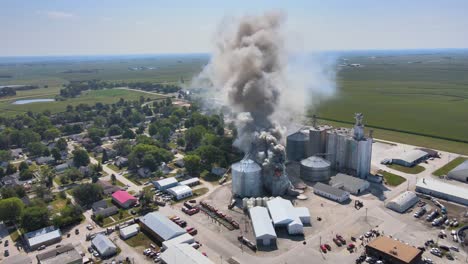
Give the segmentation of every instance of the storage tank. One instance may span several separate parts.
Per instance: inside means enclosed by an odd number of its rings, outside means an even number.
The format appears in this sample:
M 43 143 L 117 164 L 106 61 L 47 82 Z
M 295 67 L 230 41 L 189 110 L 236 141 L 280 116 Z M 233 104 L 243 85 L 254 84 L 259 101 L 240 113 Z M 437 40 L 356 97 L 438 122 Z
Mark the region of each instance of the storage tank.
M 262 198 L 261 197 L 257 197 L 256 200 L 256 201 L 255 205 L 258 206 L 262 206 Z
M 305 157 L 307 157 L 321 153 L 326 153 L 327 137 L 327 130 L 329 130 L 332 128 L 329 126 L 320 126 L 318 127 L 314 127 L 310 128 L 309 133 L 309 152 L 307 156 Z
M 287 159 L 291 161 L 299 161 L 307 157 L 310 152 L 309 147 L 309 131 L 307 130 L 300 130 L 292 134 L 287 137 L 287 142 L 286 149 Z
M 231 166 L 232 172 L 232 191 L 235 196 L 244 197 L 256 197 L 261 196 L 263 192 L 262 171 L 261 167 L 251 159 L 244 159 L 239 162 L 234 164 Z
M 245 210 L 247 207 L 248 198 L 243 198 L 242 201 L 242 205 Z
M 262 206 L 265 207 L 267 206 L 267 203 L 269 199 L 268 197 L 263 197 L 262 202 Z
M 303 180 L 318 182 L 316 181 L 324 182 L 330 180 L 331 168 L 330 170 L 331 165 L 330 162 L 320 157 L 314 156 L 302 160 L 300 166 L 300 176 Z

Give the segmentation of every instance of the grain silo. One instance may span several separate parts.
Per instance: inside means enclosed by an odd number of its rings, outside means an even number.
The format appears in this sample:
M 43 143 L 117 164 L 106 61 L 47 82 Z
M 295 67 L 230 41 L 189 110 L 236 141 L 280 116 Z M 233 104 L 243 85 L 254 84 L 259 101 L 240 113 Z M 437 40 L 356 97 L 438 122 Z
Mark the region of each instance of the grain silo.
M 299 161 L 305 158 L 310 155 L 309 144 L 309 131 L 305 129 L 302 129 L 292 134 L 287 137 L 287 142 L 286 149 L 287 159 L 291 161 Z
M 326 152 L 327 138 L 327 131 L 331 129 L 333 127 L 329 126 L 319 126 L 315 127 L 311 127 L 309 131 L 309 152 L 307 156 L 306 157 L 319 154 L 324 153 Z
M 251 159 L 244 159 L 239 162 L 234 164 L 231 166 L 232 172 L 232 189 L 233 195 L 240 197 L 256 197 L 261 196 L 263 192 L 262 171 L 261 167 Z
M 314 156 L 305 159 L 300 162 L 300 176 L 303 180 L 318 182 L 316 181 L 324 182 L 329 181 L 331 173 L 330 168 L 331 165 L 330 162 L 320 157 Z

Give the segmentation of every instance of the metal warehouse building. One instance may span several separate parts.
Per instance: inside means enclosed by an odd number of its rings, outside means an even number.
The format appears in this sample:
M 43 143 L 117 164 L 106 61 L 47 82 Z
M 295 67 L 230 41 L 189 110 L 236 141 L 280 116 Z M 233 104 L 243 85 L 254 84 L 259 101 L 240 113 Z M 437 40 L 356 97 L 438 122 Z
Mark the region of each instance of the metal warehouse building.
M 267 206 L 275 227 L 286 227 L 289 235 L 303 234 L 303 225 L 298 216 L 296 211 L 291 202 L 282 198 L 278 197 L 267 202 Z
M 438 180 L 427 178 L 422 178 L 417 181 L 416 187 L 416 191 L 425 194 L 457 203 L 465 205 L 468 205 L 468 188 L 454 185 Z
M 178 182 L 176 178 L 174 177 L 171 177 L 156 181 L 153 181 L 153 185 L 159 190 L 164 191 L 170 188 L 174 187 L 178 185 Z
M 453 169 L 447 174 L 448 178 L 456 180 L 463 182 L 468 183 L 468 160 L 466 160 L 455 168 Z
M 173 245 L 178 244 L 186 243 L 187 244 L 191 244 L 195 242 L 195 241 L 194 237 L 187 233 L 184 234 L 163 242 L 162 245 L 162 249 L 165 250 Z
M 27 243 L 31 250 L 34 250 L 43 245 L 47 246 L 61 241 L 61 231 L 53 226 L 49 226 L 38 230 L 27 233 L 24 236 L 27 242 Z
M 319 182 L 314 185 L 314 193 L 318 195 L 335 201 L 341 203 L 349 199 L 350 195 L 350 193 L 348 192 Z
M 427 159 L 430 155 L 430 154 L 422 150 L 418 149 L 415 149 L 410 151 L 403 154 L 400 158 L 392 159 L 392 163 L 408 167 L 412 167 Z
M 105 258 L 108 257 L 115 255 L 117 252 L 117 248 L 116 246 L 109 238 L 102 234 L 98 234 L 91 242 L 92 246 L 98 251 L 101 256 Z
M 189 186 L 184 185 L 180 185 L 178 186 L 177 186 L 167 189 L 167 192 L 172 195 L 173 195 L 176 200 L 180 200 L 191 196 L 193 195 L 192 190 Z
M 195 186 L 199 184 L 200 184 L 200 182 L 199 178 L 195 177 L 191 178 L 180 182 L 179 184 L 182 185 L 191 186 L 189 187 Z
M 157 212 L 153 212 L 147 214 L 141 218 L 140 217 L 140 222 L 142 229 L 161 242 L 171 239 L 186 233 L 186 231 L 173 222 L 165 216 Z
M 210 259 L 188 244 L 183 243 L 179 244 L 173 245 L 166 250 L 161 254 L 161 259 L 162 263 L 167 264 L 214 264 Z
M 334 187 L 342 189 L 352 194 L 357 195 L 361 194 L 366 190 L 369 188 L 370 184 L 368 181 L 355 177 L 340 173 L 337 174 L 337 175 L 331 178 L 330 185 Z
M 250 209 L 249 212 L 251 218 L 253 229 L 255 236 L 257 245 L 261 245 L 266 246 L 275 245 L 276 243 L 277 236 L 275 231 L 267 209 L 264 207 L 257 206 Z
M 415 193 L 410 191 L 407 191 L 402 193 L 390 201 L 386 204 L 386 207 L 400 213 L 402 213 L 409 209 L 411 207 L 415 205 L 419 200 L 419 199 Z
M 125 240 L 134 236 L 138 234 L 140 229 L 138 224 L 134 224 L 120 229 L 119 233 L 121 238 L 124 240 Z
M 423 252 L 417 248 L 403 243 L 388 237 L 380 236 L 369 243 L 366 247 L 366 254 L 381 260 L 385 263 L 400 264 L 416 264 L 421 263 L 422 254 Z

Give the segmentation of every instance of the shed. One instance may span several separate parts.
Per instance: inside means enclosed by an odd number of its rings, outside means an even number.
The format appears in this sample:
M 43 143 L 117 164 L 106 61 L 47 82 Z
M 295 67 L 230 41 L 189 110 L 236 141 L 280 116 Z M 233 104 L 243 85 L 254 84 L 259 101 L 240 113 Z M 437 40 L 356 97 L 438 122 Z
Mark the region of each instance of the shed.
M 412 150 L 404 153 L 401 157 L 393 159 L 392 158 L 392 163 L 398 164 L 403 166 L 410 167 L 414 166 L 423 161 L 429 157 L 430 157 L 430 154 L 422 150 L 418 149 L 414 149 Z
M 181 185 L 192 186 L 196 186 L 196 185 L 200 184 L 200 182 L 199 178 L 194 177 L 180 182 L 178 183 Z
M 287 228 L 289 234 L 294 235 L 299 234 L 303 234 L 303 225 L 290 201 L 284 199 L 279 197 L 267 201 L 267 206 L 275 227 L 279 227 L 283 226 Z
M 27 242 L 27 243 L 31 250 L 34 250 L 43 245 L 47 246 L 58 242 L 61 241 L 61 234 L 60 229 L 57 228 L 53 226 L 49 226 L 44 228 L 27 233 L 24 236 Z
M 257 206 L 250 209 L 249 212 L 252 223 L 253 229 L 255 236 L 257 245 L 261 245 L 266 246 L 275 245 L 276 243 L 277 236 L 267 209 L 264 207 Z
M 319 182 L 314 185 L 314 193 L 321 196 L 335 201 L 341 203 L 349 199 L 350 193 L 348 192 Z
M 119 234 L 120 232 L 120 237 L 124 240 L 125 240 L 138 234 L 140 229 L 139 225 L 137 224 L 133 224 L 126 227 L 120 229 Z
M 188 244 L 183 243 L 181 244 L 177 244 L 173 245 L 166 250 L 161 254 L 161 259 L 163 263 L 168 264 L 214 264 L 210 259 Z
M 390 201 L 386 204 L 386 207 L 400 213 L 403 213 L 408 209 L 416 204 L 419 200 L 419 199 L 415 193 L 410 191 L 407 191 L 402 193 Z
M 298 207 L 294 208 L 295 211 L 297 216 L 303 224 L 309 224 L 311 223 L 310 216 L 310 212 L 308 208 L 304 207 Z
M 195 242 L 195 240 L 193 236 L 187 233 L 184 234 L 169 240 L 162 242 L 162 246 L 163 250 L 165 250 L 171 246 L 175 244 L 180 244 L 182 243 L 191 244 Z
M 174 177 L 171 177 L 156 181 L 153 181 L 153 185 L 159 190 L 164 191 L 170 188 L 174 187 L 178 185 L 178 182 L 176 178 Z
M 468 160 L 465 160 L 465 161 L 450 171 L 447 175 L 448 178 L 456 180 L 463 182 L 468 183 Z
M 355 177 L 340 173 L 337 174 L 337 175 L 331 178 L 329 185 L 338 188 L 342 189 L 352 194 L 357 195 L 361 194 L 366 190 L 369 188 L 370 184 L 368 181 Z
M 416 184 L 416 191 L 422 193 L 457 203 L 465 205 L 468 205 L 468 188 L 448 183 L 442 181 L 429 178 L 419 178 Z
M 185 185 L 180 185 L 171 188 L 167 190 L 168 193 L 174 196 L 175 200 L 180 200 L 185 198 L 190 197 L 193 195 L 192 190 L 191 188 Z
M 171 239 L 186 233 L 186 231 L 163 215 L 158 212 L 153 212 L 147 214 L 140 219 L 141 228 L 146 232 L 153 237 L 157 239 L 161 242 Z
M 117 191 L 112 194 L 112 200 L 120 206 L 124 208 L 128 208 L 133 205 L 137 203 L 137 198 L 136 198 L 128 193 L 128 192 L 121 190 Z
M 98 234 L 91 242 L 92 246 L 97 250 L 101 257 L 105 257 L 104 258 L 112 256 L 116 254 L 117 252 L 117 248 L 115 244 L 106 236 L 102 234 Z

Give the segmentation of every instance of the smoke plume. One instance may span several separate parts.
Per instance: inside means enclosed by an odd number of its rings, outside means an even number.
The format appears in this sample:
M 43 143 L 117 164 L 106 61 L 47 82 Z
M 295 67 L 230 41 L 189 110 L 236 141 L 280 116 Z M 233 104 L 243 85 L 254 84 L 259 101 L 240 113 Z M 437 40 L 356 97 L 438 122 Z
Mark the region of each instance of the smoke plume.
M 215 46 L 210 62 L 199 76 L 194 79 L 193 86 L 210 88 L 214 96 L 230 108 L 236 115 L 235 121 L 238 129 L 238 137 L 234 144 L 246 153 L 255 154 L 260 164 L 284 161 L 284 147 L 278 144 L 283 140 L 286 127 L 292 122 L 300 122 L 306 110 L 313 103 L 317 103 L 313 99 L 330 96 L 334 90 L 334 71 L 327 75 L 326 71 L 322 70 L 319 64 L 312 64 L 306 60 L 291 56 L 285 45 L 286 40 L 283 28 L 286 16 L 282 13 L 267 13 L 260 16 L 246 16 L 239 19 L 227 19 L 221 25 L 215 37 Z M 323 86 L 327 92 L 321 92 Z M 296 63 L 287 64 L 292 61 Z

